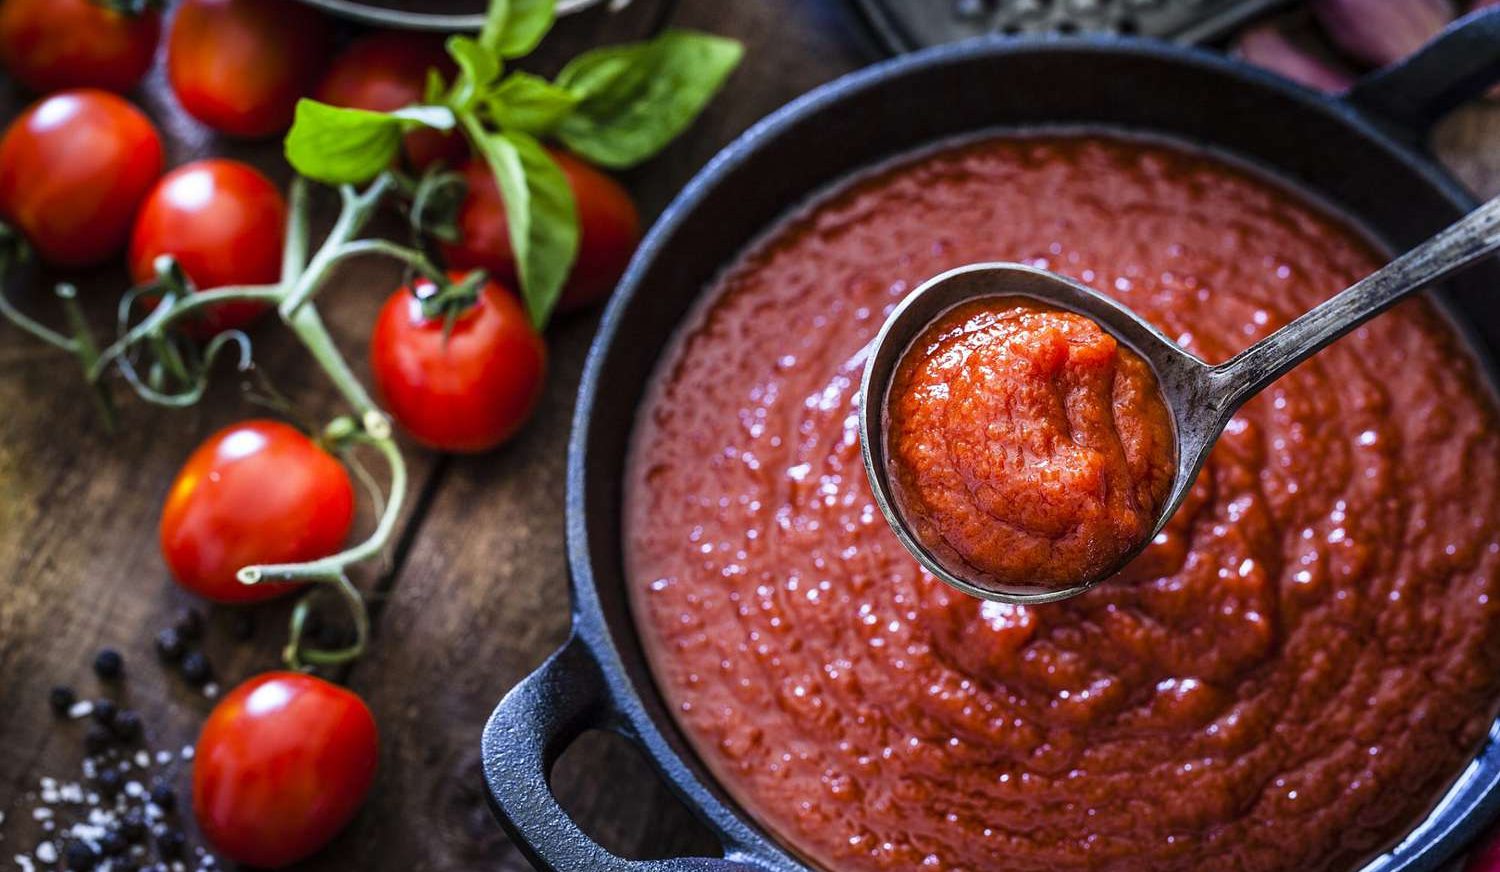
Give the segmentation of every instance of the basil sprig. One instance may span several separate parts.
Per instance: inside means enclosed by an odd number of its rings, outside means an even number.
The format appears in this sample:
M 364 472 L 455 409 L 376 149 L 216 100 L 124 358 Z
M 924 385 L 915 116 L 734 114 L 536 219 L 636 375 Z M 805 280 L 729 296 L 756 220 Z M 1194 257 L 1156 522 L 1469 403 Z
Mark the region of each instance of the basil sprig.
M 738 64 L 743 52 L 738 42 L 706 34 L 673 29 L 647 41 L 592 50 L 577 57 L 552 82 L 523 71 L 505 72 L 505 62 L 532 52 L 555 20 L 555 0 L 491 0 L 485 27 L 477 37 L 450 37 L 446 48 L 460 70 L 451 85 L 430 70 L 424 103 L 388 113 L 338 108 L 302 99 L 284 146 L 288 161 L 304 176 L 330 184 L 363 184 L 395 162 L 405 133 L 418 127 L 462 131 L 490 168 L 502 197 L 523 298 L 539 330 L 548 320 L 576 258 L 579 242 L 577 209 L 565 175 L 540 142 L 551 138 L 591 162 L 613 169 L 631 168 L 659 152 L 693 122 Z

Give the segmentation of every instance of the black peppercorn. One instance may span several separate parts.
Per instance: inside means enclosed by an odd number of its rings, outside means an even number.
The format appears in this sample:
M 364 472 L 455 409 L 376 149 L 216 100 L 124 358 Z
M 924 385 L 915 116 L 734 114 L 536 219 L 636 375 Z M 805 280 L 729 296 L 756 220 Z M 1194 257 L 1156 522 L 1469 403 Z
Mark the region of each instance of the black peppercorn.
M 168 829 L 156 836 L 156 843 L 159 854 L 164 858 L 173 858 L 178 857 L 182 854 L 186 840 L 184 835 L 180 830 Z
M 94 852 L 86 843 L 74 841 L 68 844 L 64 854 L 67 868 L 76 872 L 84 872 L 95 868 L 97 858 Z
M 54 686 L 49 693 L 49 704 L 56 715 L 63 716 L 67 715 L 76 701 L 76 694 L 70 687 L 62 686 Z
M 202 614 L 195 608 L 188 607 L 178 611 L 174 625 L 175 629 L 183 640 L 191 642 L 199 640 L 202 636 L 204 627 L 204 620 Z
M 107 726 L 113 723 L 117 714 L 117 706 L 112 700 L 100 698 L 92 703 L 92 717 L 99 723 Z
M 85 735 L 85 748 L 90 755 L 96 755 L 108 749 L 112 742 L 113 737 L 111 731 L 102 725 L 96 724 L 90 726 Z
M 136 740 L 141 736 L 143 727 L 141 716 L 135 710 L 126 710 L 118 713 L 112 722 L 111 727 L 116 737 L 122 741 L 129 742 Z
M 120 772 L 112 767 L 101 770 L 95 779 L 96 786 L 101 794 L 107 798 L 112 798 L 118 794 L 122 786 L 122 777 Z
M 181 666 L 181 670 L 184 677 L 189 683 L 195 686 L 201 686 L 208 682 L 212 676 L 213 672 L 211 664 L 205 655 L 198 651 L 194 651 L 187 654 L 183 659 Z
M 176 794 L 170 785 L 162 781 L 157 781 L 150 790 L 150 796 L 151 802 L 158 806 L 162 811 L 170 811 L 176 806 Z
M 98 839 L 99 850 L 103 855 L 111 857 L 120 855 L 127 849 L 128 845 L 121 833 L 114 829 L 108 829 Z M 111 863 L 111 872 L 118 868 L 118 863 Z
M 111 681 L 118 679 L 123 673 L 124 661 L 119 652 L 111 648 L 104 648 L 97 653 L 93 664 L 93 668 L 97 676 L 102 680 Z
M 139 809 L 131 809 L 122 816 L 120 823 L 120 832 L 129 843 L 140 843 L 147 833 L 144 817 Z
M 174 628 L 169 627 L 160 631 L 157 635 L 155 641 L 155 648 L 158 656 L 164 663 L 175 663 L 181 659 L 185 650 L 185 644 L 179 632 Z

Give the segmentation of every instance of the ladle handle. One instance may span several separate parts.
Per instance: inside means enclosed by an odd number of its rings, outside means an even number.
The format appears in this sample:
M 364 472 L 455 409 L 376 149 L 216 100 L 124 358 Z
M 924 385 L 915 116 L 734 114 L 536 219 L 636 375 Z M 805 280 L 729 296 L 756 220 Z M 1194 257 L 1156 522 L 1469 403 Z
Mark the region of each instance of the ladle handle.
M 1500 196 L 1487 202 L 1436 235 L 1365 278 L 1317 306 L 1223 364 L 1212 368 L 1209 375 L 1215 411 L 1225 415 L 1307 358 L 1412 293 L 1435 282 L 1500 249 Z

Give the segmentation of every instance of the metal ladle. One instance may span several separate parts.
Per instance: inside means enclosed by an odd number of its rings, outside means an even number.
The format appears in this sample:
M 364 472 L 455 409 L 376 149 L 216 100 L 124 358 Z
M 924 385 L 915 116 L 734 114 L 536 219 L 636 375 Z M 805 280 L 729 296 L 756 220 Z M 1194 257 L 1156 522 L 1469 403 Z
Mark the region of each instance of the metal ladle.
M 1122 304 L 1076 281 L 1042 269 L 1014 263 L 981 263 L 956 268 L 930 279 L 901 301 L 887 318 L 870 351 L 860 389 L 860 433 L 864 463 L 877 504 L 903 545 L 935 576 L 961 591 L 988 600 L 1029 605 L 1074 597 L 1115 573 L 1149 545 L 1182 502 L 1231 416 L 1246 401 L 1307 358 L 1403 298 L 1500 249 L 1500 200 L 1498 196 L 1374 273 L 1322 303 L 1224 363 L 1212 366 L 1191 354 Z M 1140 355 L 1152 366 L 1174 422 L 1177 468 L 1170 491 L 1150 532 L 1112 568 L 1067 588 L 981 584 L 944 564 L 919 541 L 894 500 L 885 445 L 886 409 L 892 376 L 917 336 L 944 313 L 962 303 L 993 296 L 1024 296 L 1089 317 Z

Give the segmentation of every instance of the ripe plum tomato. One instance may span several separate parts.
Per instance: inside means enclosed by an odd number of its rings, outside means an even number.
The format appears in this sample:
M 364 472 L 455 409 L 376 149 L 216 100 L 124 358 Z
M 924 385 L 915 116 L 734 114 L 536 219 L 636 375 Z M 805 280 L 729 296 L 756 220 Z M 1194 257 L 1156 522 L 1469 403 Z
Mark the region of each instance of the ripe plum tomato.
M 255 868 L 281 868 L 313 855 L 343 829 L 359 810 L 372 784 L 378 764 L 378 733 L 372 714 L 358 694 L 313 676 L 292 671 L 260 674 L 237 687 L 218 703 L 205 723 L 196 745 L 193 766 L 193 809 L 201 831 L 222 857 Z
M 184 0 L 176 13 L 167 42 L 167 74 L 170 85 L 185 111 L 209 126 L 229 135 L 252 138 L 268 136 L 289 128 L 297 100 L 309 92 L 318 79 L 330 50 L 329 28 L 323 17 L 306 5 L 290 0 Z
M 165 175 L 147 197 L 136 218 L 129 251 L 129 268 L 136 283 L 143 283 L 154 276 L 154 260 L 163 253 L 173 255 L 197 289 L 204 290 L 229 285 L 270 284 L 279 279 L 287 204 L 274 184 L 249 165 L 226 159 L 206 159 L 184 165 Z M 266 308 L 255 302 L 225 303 L 203 312 L 200 318 L 186 325 L 187 332 L 202 338 L 224 330 L 244 327 Z
M 628 192 L 612 178 L 570 154 L 553 149 L 551 153 L 566 175 L 577 206 L 581 232 L 578 256 L 557 305 L 560 312 L 577 311 L 608 297 L 628 264 L 641 238 L 640 216 Z M 442 249 L 451 266 L 463 269 L 484 268 L 513 285 L 517 280 L 515 260 L 511 248 L 503 202 L 488 166 L 481 160 L 468 161 L 461 170 L 469 189 L 457 215 L 460 242 L 443 244 Z
M 436 69 L 446 82 L 451 82 L 457 74 L 456 66 L 447 53 L 442 39 L 432 35 L 383 31 L 371 33 L 356 39 L 336 58 L 313 96 L 320 101 L 336 106 L 384 112 L 392 111 L 421 102 L 429 70 Z M 404 150 L 413 168 L 422 169 L 439 160 L 455 165 L 467 152 L 462 136 L 429 129 L 411 131 L 404 137 Z
M 0 59 L 8 72 L 29 89 L 42 93 L 71 88 L 93 87 L 120 93 L 132 89 L 150 67 L 161 33 L 161 14 L 152 7 L 135 14 L 119 11 L 98 0 L 6 0 L 0 4 Z
M 120 97 L 97 89 L 63 91 L 27 107 L 9 126 L 0 142 L 0 215 L 13 224 L 47 262 L 60 267 L 81 267 L 96 264 L 117 252 L 125 242 L 139 204 L 161 172 L 164 153 L 156 130 L 146 116 Z
M 248 587 L 237 580 L 236 572 L 247 565 L 315 560 L 335 553 L 347 538 L 354 516 L 354 492 L 346 467 L 301 432 L 286 424 L 269 420 L 250 420 L 222 429 L 198 447 L 183 466 L 168 494 L 160 522 L 160 545 L 166 563 L 181 587 L 223 604 L 263 601 L 287 592 L 293 585 L 268 583 Z
M 377 317 L 371 348 L 373 377 L 390 413 L 418 442 L 445 451 L 475 453 L 492 449 L 513 435 L 529 417 L 542 393 L 547 349 L 517 298 L 492 281 L 485 282 L 472 306 L 455 316 L 447 336 L 443 317 L 426 317 L 418 296 L 404 286 L 391 295 Z M 419 294 L 431 293 L 432 283 L 421 280 L 416 289 Z

